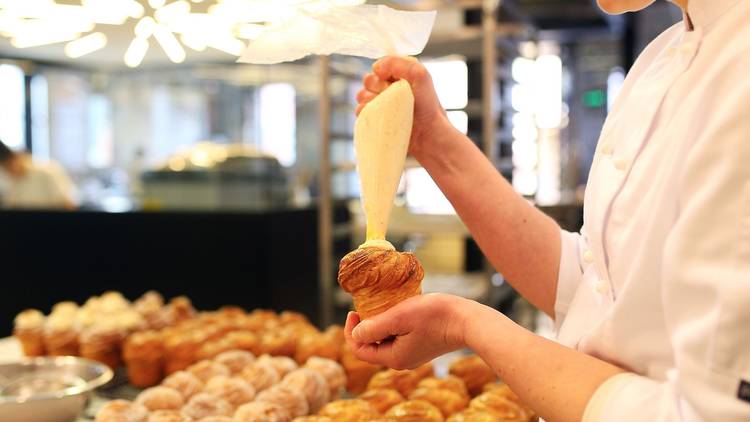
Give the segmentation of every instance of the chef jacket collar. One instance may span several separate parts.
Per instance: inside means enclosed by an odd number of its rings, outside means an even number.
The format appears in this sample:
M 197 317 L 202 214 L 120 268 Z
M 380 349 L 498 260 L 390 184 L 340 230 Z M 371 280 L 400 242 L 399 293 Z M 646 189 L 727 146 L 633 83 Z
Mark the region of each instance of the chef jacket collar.
M 689 26 L 691 22 L 693 27 L 704 27 L 709 25 L 720 16 L 742 0 L 688 0 L 687 15 L 685 18 L 686 26 Z

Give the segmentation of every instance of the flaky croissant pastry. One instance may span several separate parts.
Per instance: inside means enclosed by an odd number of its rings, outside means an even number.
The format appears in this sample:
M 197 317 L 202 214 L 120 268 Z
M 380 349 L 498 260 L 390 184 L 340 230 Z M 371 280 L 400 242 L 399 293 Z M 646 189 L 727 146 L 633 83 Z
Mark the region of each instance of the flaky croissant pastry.
M 355 308 L 363 320 L 380 313 L 413 296 L 421 294 L 421 284 L 424 274 L 422 266 L 413 254 L 406 252 L 399 252 L 390 248 L 375 246 L 364 246 L 349 253 L 341 260 L 339 269 L 338 282 L 344 290 L 352 295 Z

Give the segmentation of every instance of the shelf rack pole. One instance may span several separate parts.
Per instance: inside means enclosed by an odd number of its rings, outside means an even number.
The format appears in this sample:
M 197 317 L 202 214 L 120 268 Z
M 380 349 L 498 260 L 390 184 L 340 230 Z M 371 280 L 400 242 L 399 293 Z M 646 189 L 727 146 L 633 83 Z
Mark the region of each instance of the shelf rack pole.
M 482 5 L 482 76 L 483 80 L 482 87 L 482 150 L 494 165 L 497 161 L 496 146 L 497 117 L 495 100 L 497 72 L 497 45 L 496 41 L 497 15 L 501 0 L 483 0 Z
M 333 252 L 332 248 L 333 236 L 333 201 L 331 187 L 330 137 L 331 107 L 331 94 L 330 89 L 331 69 L 329 56 L 320 56 L 318 60 L 320 93 L 319 98 L 319 126 L 320 144 L 318 218 L 318 244 L 319 274 L 318 278 L 319 286 L 319 321 L 322 327 L 329 326 L 333 321 Z

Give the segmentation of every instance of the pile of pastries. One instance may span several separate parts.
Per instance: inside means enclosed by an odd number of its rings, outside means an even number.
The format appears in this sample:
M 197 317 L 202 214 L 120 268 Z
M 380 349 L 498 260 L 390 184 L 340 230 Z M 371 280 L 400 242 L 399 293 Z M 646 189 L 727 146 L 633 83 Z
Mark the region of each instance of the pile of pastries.
M 250 352 L 254 355 L 287 356 L 300 365 L 313 356 L 339 361 L 346 371 L 348 383 L 347 390 L 356 393 L 363 391 L 372 375 L 384 368 L 358 360 L 345 345 L 342 326 L 334 325 L 323 331 L 318 330 L 305 316 L 297 312 L 285 311 L 279 314 L 268 310 L 255 310 L 249 313 L 238 307 L 225 307 L 216 311 L 196 312 L 188 298 L 183 296 L 174 298 L 167 303 L 159 293 L 150 291 L 132 303 L 115 291 L 88 299 L 82 307 L 72 302 L 62 302 L 55 305 L 48 316 L 37 310 L 24 310 L 15 319 L 14 333 L 27 356 L 56 355 L 76 355 L 103 362 L 114 368 L 122 364 L 126 365 L 131 384 L 140 387 L 155 386 L 166 376 L 184 369 L 201 360 L 212 358 L 225 351 L 238 349 Z
M 506 385 L 498 383 L 494 372 L 477 356 L 473 355 L 458 359 L 451 364 L 448 375 L 443 378 L 435 377 L 430 364 L 411 371 L 386 370 L 375 374 L 368 383 L 366 390 L 355 399 L 333 401 L 322 408 L 317 415 L 293 420 L 297 422 L 484 422 L 521 422 L 534 421 L 538 419 L 532 410 L 525 406 Z
M 148 307 L 155 300 L 163 300 L 159 294 L 151 291 L 132 304 L 118 292 L 107 292 L 99 296 L 90 297 L 82 306 L 70 301 L 61 302 L 53 306 L 51 313 L 47 316 L 38 310 L 30 309 L 18 314 L 14 322 L 14 335 L 20 342 L 25 355 L 30 356 L 55 355 L 67 355 L 80 356 L 102 362 L 113 368 L 121 364 L 121 349 L 126 338 L 132 333 L 153 327 L 164 327 L 182 319 L 190 317 L 194 312 L 189 300 L 184 297 L 175 298 L 169 304 L 162 307 L 161 313 L 157 316 L 144 313 L 144 306 Z
M 143 390 L 134 401 L 114 400 L 104 405 L 97 414 L 96 421 L 101 422 L 130 421 L 134 422 L 253 421 L 290 421 L 294 418 L 314 414 L 330 401 L 339 398 L 346 388 L 346 376 L 343 367 L 334 360 L 311 356 L 302 367 L 291 357 L 263 355 L 257 358 L 253 353 L 246 350 L 228 350 L 220 353 L 211 359 L 202 360 L 167 376 L 160 385 Z

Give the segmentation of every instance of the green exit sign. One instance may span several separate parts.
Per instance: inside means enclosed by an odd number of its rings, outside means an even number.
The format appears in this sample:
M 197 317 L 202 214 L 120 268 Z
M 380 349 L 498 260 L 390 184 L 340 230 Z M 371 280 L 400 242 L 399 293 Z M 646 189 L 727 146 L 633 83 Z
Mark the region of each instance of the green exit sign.
M 585 107 L 592 108 L 600 108 L 606 105 L 606 94 L 604 90 L 600 89 L 587 90 L 583 95 L 583 103 Z

